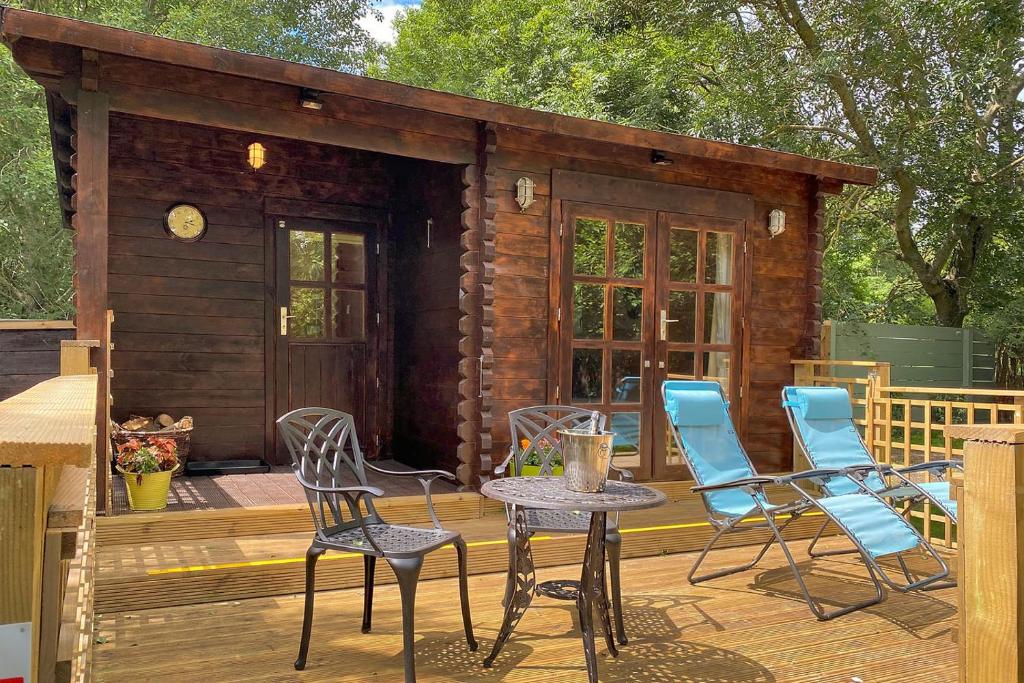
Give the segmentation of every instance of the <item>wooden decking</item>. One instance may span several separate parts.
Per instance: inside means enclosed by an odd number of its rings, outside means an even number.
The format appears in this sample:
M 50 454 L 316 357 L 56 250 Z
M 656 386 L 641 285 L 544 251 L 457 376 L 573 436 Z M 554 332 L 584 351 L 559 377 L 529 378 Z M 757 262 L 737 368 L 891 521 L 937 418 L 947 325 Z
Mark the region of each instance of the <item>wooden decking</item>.
M 955 590 L 909 595 L 893 594 L 881 605 L 825 623 L 816 621 L 796 595 L 796 586 L 778 550 L 771 551 L 759 569 L 693 587 L 683 578 L 694 554 L 677 554 L 624 561 L 625 621 L 632 640 L 614 661 L 599 644 L 601 681 L 745 683 L 926 681 L 944 683 L 956 680 L 956 651 L 950 636 L 955 619 Z M 99 682 L 178 680 L 233 681 L 400 681 L 402 672 L 400 606 L 395 586 L 381 586 L 376 595 L 373 634 L 360 635 L 361 590 L 351 589 L 318 593 L 312 647 L 306 672 L 292 670 L 302 610 L 302 597 L 291 595 L 107 614 L 98 618 L 96 676 Z M 581 645 L 574 631 L 571 605 L 538 598 L 490 671 L 480 666 L 500 624 L 503 574 L 471 576 L 470 591 L 480 652 L 469 653 L 462 638 L 455 579 L 425 580 L 418 591 L 417 652 L 419 681 L 491 681 L 556 683 L 585 681 Z M 803 562 L 811 590 L 835 597 L 838 604 L 859 599 L 869 594 L 863 567 L 848 556 Z M 579 566 L 540 569 L 540 578 L 570 577 Z M 749 547 L 724 551 L 721 562 L 743 562 L 751 555 Z M 804 541 L 792 543 L 798 557 L 806 558 Z

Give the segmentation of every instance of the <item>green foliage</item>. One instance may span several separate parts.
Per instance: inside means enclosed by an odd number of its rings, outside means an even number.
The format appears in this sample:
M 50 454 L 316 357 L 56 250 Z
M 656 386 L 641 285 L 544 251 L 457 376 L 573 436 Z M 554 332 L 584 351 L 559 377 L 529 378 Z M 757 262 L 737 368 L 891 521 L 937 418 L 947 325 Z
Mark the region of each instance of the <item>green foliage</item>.
M 9 50 L 0 50 L 0 78 L 5 96 L 0 101 L 0 318 L 71 318 L 74 313 L 72 285 L 72 234 L 62 227 L 55 186 L 43 90 L 15 66 Z M 359 71 L 376 48 L 369 36 L 355 22 L 372 10 L 371 0 L 200 0 L 105 0 L 97 3 L 84 0 L 25 0 L 6 3 L 17 7 L 83 19 L 164 36 L 349 71 Z

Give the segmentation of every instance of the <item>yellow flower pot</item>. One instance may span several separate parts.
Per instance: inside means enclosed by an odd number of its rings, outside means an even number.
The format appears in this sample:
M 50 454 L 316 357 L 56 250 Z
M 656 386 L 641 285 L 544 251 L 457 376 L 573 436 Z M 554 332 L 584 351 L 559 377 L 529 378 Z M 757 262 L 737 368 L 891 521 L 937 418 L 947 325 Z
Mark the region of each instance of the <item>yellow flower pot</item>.
M 166 508 L 168 494 L 172 476 L 177 467 L 172 470 L 143 474 L 127 472 L 117 467 L 118 472 L 123 476 L 126 486 L 129 505 L 132 510 L 139 511 L 154 511 Z

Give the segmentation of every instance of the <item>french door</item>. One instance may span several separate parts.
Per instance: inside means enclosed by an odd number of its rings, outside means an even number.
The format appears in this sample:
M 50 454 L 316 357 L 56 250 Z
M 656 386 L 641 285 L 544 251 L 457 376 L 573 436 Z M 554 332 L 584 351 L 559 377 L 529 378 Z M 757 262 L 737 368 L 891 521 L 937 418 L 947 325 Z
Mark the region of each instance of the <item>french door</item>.
M 661 404 L 660 385 L 667 379 L 716 379 L 738 406 L 742 339 L 741 293 L 743 221 L 563 201 L 559 329 L 559 400 L 609 414 L 611 431 L 618 433 L 615 442 L 616 464 L 633 469 L 640 479 L 671 479 L 687 477 L 685 467 L 670 438 Z

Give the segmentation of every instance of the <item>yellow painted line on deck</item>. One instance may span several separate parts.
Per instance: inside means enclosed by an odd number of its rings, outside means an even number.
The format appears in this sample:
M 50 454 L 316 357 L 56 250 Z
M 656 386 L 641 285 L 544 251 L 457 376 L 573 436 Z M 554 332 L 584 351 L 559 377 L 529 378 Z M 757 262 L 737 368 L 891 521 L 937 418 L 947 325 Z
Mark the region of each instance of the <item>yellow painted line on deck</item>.
M 151 576 L 242 568 L 247 568 L 304 563 L 305 557 L 289 557 L 283 558 L 227 563 L 173 567 L 160 569 L 148 569 L 145 574 Z M 619 529 L 622 534 L 644 533 L 685 529 L 711 526 L 710 521 L 696 522 L 625 529 Z M 363 557 L 362 553 L 341 552 L 322 555 L 319 562 Z M 507 544 L 507 539 L 476 541 L 467 543 L 467 547 L 471 548 Z M 531 536 L 531 543 L 555 540 L 555 536 Z M 802 514 L 803 517 L 822 516 L 821 511 Z M 747 520 L 751 522 L 765 521 L 761 516 Z M 778 519 L 787 519 L 791 515 L 779 515 Z M 450 549 L 454 547 L 449 544 L 443 547 Z

